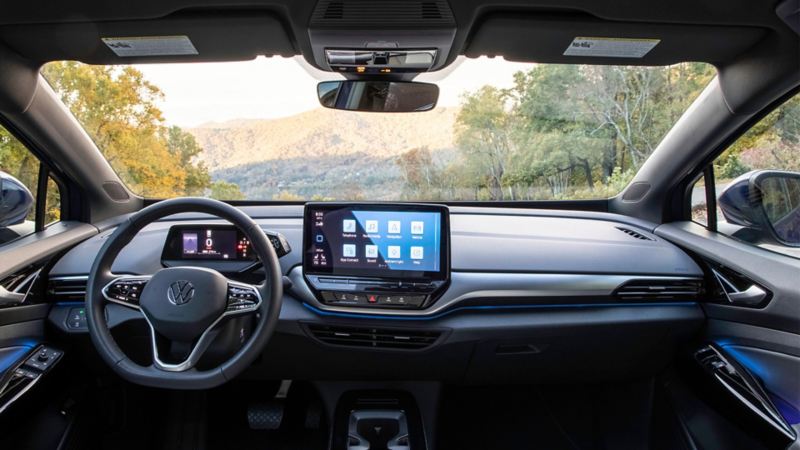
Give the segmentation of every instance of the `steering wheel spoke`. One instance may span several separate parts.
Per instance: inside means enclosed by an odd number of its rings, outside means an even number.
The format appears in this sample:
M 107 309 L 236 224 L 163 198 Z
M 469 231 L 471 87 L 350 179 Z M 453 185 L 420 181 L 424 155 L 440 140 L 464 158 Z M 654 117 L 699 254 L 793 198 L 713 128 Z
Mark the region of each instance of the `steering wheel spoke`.
M 228 280 L 227 305 L 223 315 L 235 315 L 250 314 L 258 311 L 261 305 L 262 301 L 261 295 L 258 287 L 254 285 Z
M 151 277 L 150 275 L 135 276 L 133 275 L 125 275 L 115 277 L 103 287 L 102 292 L 103 296 L 107 301 L 130 308 L 140 310 L 139 302 L 141 294 Z
M 196 342 L 189 344 L 190 350 L 182 361 L 176 363 L 166 362 L 161 354 L 159 340 L 166 341 L 170 346 L 174 343 L 160 336 L 145 315 L 150 328 L 153 359 L 153 367 L 160 370 L 168 372 L 184 372 L 194 368 L 216 336 L 217 332 L 215 328 L 219 321 L 214 323 L 198 338 Z

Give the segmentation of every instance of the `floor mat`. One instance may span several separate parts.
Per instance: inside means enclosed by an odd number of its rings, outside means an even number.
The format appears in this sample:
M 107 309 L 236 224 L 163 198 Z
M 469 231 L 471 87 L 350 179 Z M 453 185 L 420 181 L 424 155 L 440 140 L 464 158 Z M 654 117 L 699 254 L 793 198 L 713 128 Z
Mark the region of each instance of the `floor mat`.
M 444 396 L 440 417 L 439 450 L 497 450 L 504 449 L 527 450 L 576 450 L 580 449 L 565 432 L 543 403 L 536 392 L 505 388 L 463 388 L 447 391 Z
M 316 428 L 307 428 L 307 410 L 314 407 L 313 403 L 318 401 L 310 385 L 299 383 L 293 385 L 286 403 L 283 421 L 278 430 L 254 430 L 249 427 L 246 414 L 248 404 L 260 398 L 270 398 L 274 391 L 265 388 L 262 383 L 238 383 L 209 392 L 209 405 L 208 450 L 252 449 L 257 450 L 327 450 L 327 426 L 320 422 Z
M 451 387 L 444 390 L 440 412 L 439 450 L 640 450 L 648 448 L 649 431 L 652 415 L 652 381 L 644 381 L 593 386 L 516 386 L 490 387 Z

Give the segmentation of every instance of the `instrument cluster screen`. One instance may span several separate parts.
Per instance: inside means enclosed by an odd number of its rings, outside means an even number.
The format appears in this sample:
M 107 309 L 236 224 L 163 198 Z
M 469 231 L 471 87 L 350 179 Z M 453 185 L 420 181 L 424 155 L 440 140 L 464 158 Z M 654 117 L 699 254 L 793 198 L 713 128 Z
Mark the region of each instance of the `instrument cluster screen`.
M 164 251 L 164 259 L 182 260 L 200 260 L 231 261 L 254 260 L 253 253 L 248 239 L 237 228 L 224 226 L 211 226 L 207 227 L 175 227 L 171 230 L 167 245 Z
M 307 273 L 342 275 L 362 275 L 392 277 L 436 276 L 447 272 L 446 238 L 447 208 L 430 205 L 396 206 L 359 205 L 332 207 L 328 205 L 310 205 L 306 206 L 306 248 L 304 266 Z

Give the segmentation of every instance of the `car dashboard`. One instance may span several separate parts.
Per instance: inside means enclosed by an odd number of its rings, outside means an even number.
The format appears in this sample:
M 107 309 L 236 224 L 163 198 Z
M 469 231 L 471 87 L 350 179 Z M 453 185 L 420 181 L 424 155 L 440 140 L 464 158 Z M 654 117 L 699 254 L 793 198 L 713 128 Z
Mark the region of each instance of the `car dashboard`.
M 268 235 L 277 251 L 284 280 L 284 296 L 277 331 L 260 358 L 243 376 L 295 379 L 432 379 L 476 383 L 619 379 L 652 372 L 666 366 L 674 349 L 700 328 L 704 317 L 699 303 L 704 295 L 703 271 L 686 252 L 652 233 L 653 226 L 640 220 L 605 213 L 464 207 L 416 209 L 407 205 L 334 204 L 319 208 L 339 212 L 330 217 L 335 229 L 322 233 L 313 225 L 315 206 L 242 206 Z M 246 253 L 247 243 L 221 220 L 201 214 L 181 214 L 146 226 L 119 255 L 112 269 L 115 274 L 148 275 L 166 266 L 193 265 L 215 269 L 234 280 L 253 283 L 263 279 L 259 263 Z M 70 250 L 50 269 L 48 295 L 56 302 L 48 321 L 63 334 L 77 339 L 87 333 L 85 321 L 81 322 L 82 292 L 95 254 L 113 229 L 105 231 Z M 110 303 L 107 308 L 109 323 L 116 333 L 136 334 L 137 313 Z M 444 214 L 436 223 L 411 218 L 392 220 L 391 214 L 407 211 Z M 314 267 L 314 252 L 346 264 L 324 268 Z M 435 248 L 428 246 L 426 231 L 440 225 Z M 400 223 L 395 242 L 389 242 L 389 221 Z M 341 236 L 356 239 L 355 249 L 342 241 Z M 418 242 L 411 234 L 412 221 L 420 235 Z M 399 242 L 400 250 L 388 249 Z M 203 240 L 214 238 L 210 247 Z

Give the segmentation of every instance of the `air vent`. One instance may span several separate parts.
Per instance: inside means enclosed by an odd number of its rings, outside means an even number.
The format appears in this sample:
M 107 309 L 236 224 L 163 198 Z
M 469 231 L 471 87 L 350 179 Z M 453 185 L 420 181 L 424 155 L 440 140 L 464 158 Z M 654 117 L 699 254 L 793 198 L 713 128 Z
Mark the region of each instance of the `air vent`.
M 641 233 L 628 228 L 620 227 L 615 227 L 619 230 L 625 233 L 634 238 L 641 240 L 653 241 L 655 240 Z
M 699 279 L 683 279 L 681 280 L 633 280 L 624 284 L 615 291 L 615 295 L 620 298 L 627 300 L 697 300 L 703 293 L 703 281 Z
M 402 329 L 370 328 L 331 326 L 309 324 L 308 328 L 314 337 L 327 344 L 357 347 L 418 350 L 426 348 L 433 344 L 442 334 L 438 331 L 426 331 Z
M 442 15 L 436 2 L 422 2 L 421 7 L 421 13 L 423 19 L 432 20 L 438 20 L 442 19 Z
M 344 3 L 341 1 L 330 1 L 325 9 L 323 17 L 326 20 L 340 20 L 344 18 Z
M 57 278 L 50 278 L 48 285 L 47 293 L 51 300 L 62 302 L 65 301 L 85 301 L 87 277 L 59 277 Z
M 455 26 L 454 16 L 446 0 L 430 0 L 426 1 L 412 0 L 320 0 L 311 17 L 311 27 L 348 27 L 375 28 L 397 26 L 417 28 L 421 26 L 430 27 L 451 27 Z

